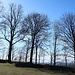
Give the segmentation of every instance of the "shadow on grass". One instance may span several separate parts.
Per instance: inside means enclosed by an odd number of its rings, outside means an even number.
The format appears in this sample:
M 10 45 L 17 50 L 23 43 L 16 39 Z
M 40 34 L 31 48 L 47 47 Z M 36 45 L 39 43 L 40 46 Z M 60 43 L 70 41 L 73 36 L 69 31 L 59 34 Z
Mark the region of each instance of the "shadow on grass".
M 19 67 L 25 67 L 32 68 L 36 68 L 43 72 L 51 72 L 49 71 L 58 72 L 66 73 L 70 72 L 75 73 L 75 70 L 73 68 L 61 66 L 53 66 L 45 64 L 44 65 L 40 64 L 35 64 L 28 62 L 19 62 L 14 64 L 16 65 L 14 66 Z

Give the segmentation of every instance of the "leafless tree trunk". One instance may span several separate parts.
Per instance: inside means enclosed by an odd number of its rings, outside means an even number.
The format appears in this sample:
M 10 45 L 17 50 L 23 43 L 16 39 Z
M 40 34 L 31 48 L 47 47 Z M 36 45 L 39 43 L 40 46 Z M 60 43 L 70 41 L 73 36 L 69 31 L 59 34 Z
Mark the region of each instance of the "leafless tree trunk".
M 40 49 L 39 52 L 39 60 L 38 61 L 40 65 L 41 56 Z
M 50 61 L 52 66 L 53 57 L 51 53 L 51 60 Z
M 36 44 L 36 55 L 35 60 L 35 64 L 37 64 L 37 60 L 38 48 Z
M 54 67 L 56 64 L 56 43 L 57 39 L 55 39 L 54 46 Z

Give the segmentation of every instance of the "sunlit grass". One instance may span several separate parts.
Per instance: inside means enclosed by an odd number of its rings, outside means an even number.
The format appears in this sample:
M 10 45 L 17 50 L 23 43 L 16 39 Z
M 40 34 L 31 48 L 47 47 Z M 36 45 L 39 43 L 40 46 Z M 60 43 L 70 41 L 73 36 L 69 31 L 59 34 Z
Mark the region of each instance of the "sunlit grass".
M 17 67 L 16 68 L 14 64 L 2 63 L 0 63 L 0 75 L 75 75 L 75 74 L 69 73 L 61 73 L 60 71 L 60 73 L 49 70 L 43 69 L 29 68 L 25 68 Z

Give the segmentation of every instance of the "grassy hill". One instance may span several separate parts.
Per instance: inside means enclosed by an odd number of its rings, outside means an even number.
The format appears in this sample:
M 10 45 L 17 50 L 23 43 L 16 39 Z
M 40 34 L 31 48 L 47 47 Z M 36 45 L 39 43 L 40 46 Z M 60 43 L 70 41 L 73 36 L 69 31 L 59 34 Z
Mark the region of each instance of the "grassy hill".
M 20 67 L 15 67 L 15 64 L 1 63 L 0 64 L 0 75 L 75 75 L 75 74 L 70 72 L 68 73 L 64 73 L 50 70 L 48 70 L 41 68 L 38 69 L 34 68 L 26 68 L 28 67 L 24 68 Z

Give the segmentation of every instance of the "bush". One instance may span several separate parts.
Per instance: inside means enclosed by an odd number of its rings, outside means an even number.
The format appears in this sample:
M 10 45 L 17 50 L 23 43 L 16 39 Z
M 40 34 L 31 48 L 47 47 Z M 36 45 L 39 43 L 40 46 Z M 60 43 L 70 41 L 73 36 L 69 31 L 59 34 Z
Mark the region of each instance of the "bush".
M 7 60 L 1 60 L 0 58 L 0 63 L 7 63 L 9 61 Z

